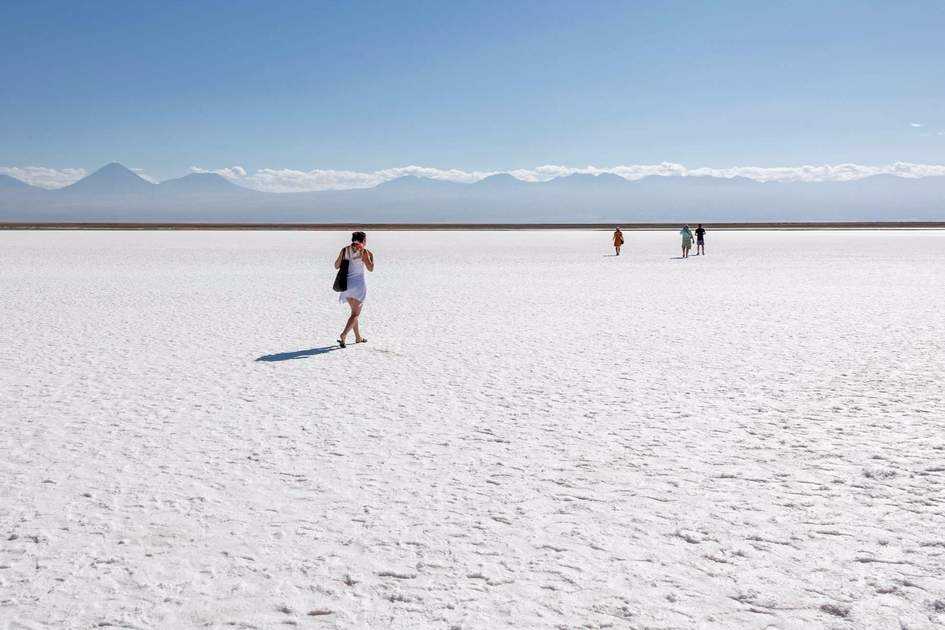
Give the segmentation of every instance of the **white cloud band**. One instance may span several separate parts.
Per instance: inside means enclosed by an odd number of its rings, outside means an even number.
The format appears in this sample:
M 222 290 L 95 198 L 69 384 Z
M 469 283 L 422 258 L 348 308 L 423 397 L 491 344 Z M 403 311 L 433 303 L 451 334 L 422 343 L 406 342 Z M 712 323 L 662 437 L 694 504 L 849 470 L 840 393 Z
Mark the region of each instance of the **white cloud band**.
M 404 176 L 412 176 L 457 182 L 472 183 L 490 175 L 495 172 L 466 171 L 451 169 L 447 170 L 428 167 L 412 166 L 401 167 L 369 172 L 317 169 L 309 171 L 303 171 L 288 169 L 260 169 L 250 175 L 243 167 L 236 166 L 220 169 L 205 169 L 198 167 L 191 167 L 192 172 L 204 173 L 212 172 L 247 187 L 270 192 L 299 192 L 323 190 L 335 190 L 372 187 L 384 182 Z
M 71 184 L 88 174 L 85 169 L 77 168 L 55 169 L 44 167 L 31 166 L 29 167 L 0 167 L 0 173 L 8 175 L 31 185 L 49 189 L 59 188 Z
M 507 173 L 526 182 L 540 182 L 574 174 L 614 174 L 633 181 L 652 175 L 669 176 L 710 176 L 728 178 L 743 177 L 759 181 L 850 181 L 876 175 L 887 174 L 910 178 L 945 175 L 945 165 L 900 162 L 884 165 L 839 164 L 835 165 L 811 165 L 776 167 L 741 166 L 723 168 L 702 167 L 692 168 L 680 164 L 664 162 L 659 164 L 573 167 L 558 165 L 545 165 L 529 169 L 515 169 L 503 171 L 470 171 L 417 166 L 408 166 L 372 171 L 359 171 L 320 169 L 308 171 L 266 168 L 251 173 L 241 166 L 213 169 L 191 167 L 192 172 L 213 172 L 245 187 L 270 192 L 297 192 L 367 188 L 404 176 L 414 176 L 453 182 L 472 183 L 494 174 Z M 86 176 L 87 170 L 79 168 L 56 169 L 32 166 L 28 167 L 0 167 L 0 173 L 9 175 L 35 186 L 51 189 L 68 185 Z M 136 169 L 144 177 L 151 181 L 155 180 Z
M 875 166 L 851 164 L 773 167 L 740 166 L 724 168 L 699 167 L 691 168 L 675 163 L 665 163 L 646 165 L 622 165 L 610 167 L 545 165 L 530 169 L 516 169 L 505 171 L 468 171 L 416 166 L 408 166 L 367 172 L 317 169 L 309 171 L 286 169 L 261 169 L 251 173 L 239 166 L 218 169 L 190 168 L 194 172 L 213 172 L 244 186 L 268 192 L 298 192 L 372 187 L 389 180 L 408 175 L 455 182 L 472 183 L 494 174 L 507 173 L 526 182 L 539 182 L 574 174 L 614 174 L 633 181 L 650 175 L 673 176 L 710 176 L 728 178 L 743 177 L 759 181 L 850 181 L 875 175 L 888 174 L 912 178 L 945 175 L 945 165 L 936 165 L 896 162 L 891 164 Z

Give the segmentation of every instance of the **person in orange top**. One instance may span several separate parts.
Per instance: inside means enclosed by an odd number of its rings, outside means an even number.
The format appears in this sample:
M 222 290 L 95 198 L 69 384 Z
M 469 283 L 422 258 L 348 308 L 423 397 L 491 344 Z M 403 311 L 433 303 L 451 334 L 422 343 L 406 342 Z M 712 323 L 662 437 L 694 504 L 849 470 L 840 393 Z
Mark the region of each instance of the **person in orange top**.
M 613 235 L 613 242 L 617 257 L 619 256 L 621 247 L 624 243 L 624 238 L 621 229 L 617 227 Z

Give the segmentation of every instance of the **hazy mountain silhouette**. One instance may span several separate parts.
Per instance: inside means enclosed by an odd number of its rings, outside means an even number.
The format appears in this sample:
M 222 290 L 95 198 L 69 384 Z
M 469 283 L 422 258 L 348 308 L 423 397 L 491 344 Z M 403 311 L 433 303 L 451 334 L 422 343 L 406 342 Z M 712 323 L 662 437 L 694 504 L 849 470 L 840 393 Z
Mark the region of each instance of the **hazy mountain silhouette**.
M 419 192 L 434 191 L 441 191 L 453 189 L 457 186 L 464 185 L 454 182 L 420 177 L 412 175 L 406 175 L 390 180 L 373 187 L 374 190 L 383 191 L 415 191 Z
M 160 190 L 166 192 L 172 192 L 176 194 L 239 193 L 243 191 L 252 192 L 231 182 L 220 175 L 215 173 L 192 173 L 183 177 L 164 181 L 157 185 Z
M 745 178 L 653 176 L 631 181 L 612 174 L 577 174 L 537 183 L 525 182 L 503 173 L 469 184 L 405 176 L 365 189 L 276 194 L 245 189 L 216 174 L 200 173 L 153 184 L 116 162 L 65 188 L 51 191 L 30 187 L 12 178 L 0 176 L 0 220 L 29 221 L 189 221 L 280 222 L 423 222 L 738 221 L 945 220 L 945 176 L 910 179 L 887 175 L 846 182 L 759 182 Z
M 119 163 L 110 163 L 91 174 L 66 187 L 62 188 L 57 192 L 72 194 L 112 195 L 117 194 L 138 193 L 152 190 L 154 185 Z
M 498 190 L 519 189 L 529 184 L 509 174 L 503 173 L 489 176 L 473 184 L 479 188 L 488 188 Z
M 633 183 L 625 178 L 609 173 L 604 173 L 597 175 L 578 173 L 559 177 L 544 183 L 548 186 L 556 188 L 565 189 L 591 188 L 599 190 L 606 188 L 613 188 L 624 189 Z
M 0 174 L 0 190 L 9 190 L 26 191 L 36 188 L 14 177 L 4 174 Z

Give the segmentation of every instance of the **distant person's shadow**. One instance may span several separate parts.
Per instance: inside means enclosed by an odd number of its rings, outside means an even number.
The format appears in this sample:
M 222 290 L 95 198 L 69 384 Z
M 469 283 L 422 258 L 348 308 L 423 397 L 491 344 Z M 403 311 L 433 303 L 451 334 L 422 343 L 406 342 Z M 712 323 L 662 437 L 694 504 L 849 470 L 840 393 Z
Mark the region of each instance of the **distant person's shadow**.
M 259 357 L 254 361 L 261 362 L 275 362 L 306 358 L 312 356 L 316 356 L 340 349 L 339 345 L 322 347 L 267 355 Z

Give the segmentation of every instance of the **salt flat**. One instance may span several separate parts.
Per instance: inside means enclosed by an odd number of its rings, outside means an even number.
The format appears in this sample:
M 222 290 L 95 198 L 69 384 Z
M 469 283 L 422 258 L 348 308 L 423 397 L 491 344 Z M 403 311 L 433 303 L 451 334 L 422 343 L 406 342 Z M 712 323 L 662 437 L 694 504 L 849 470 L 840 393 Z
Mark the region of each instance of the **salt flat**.
M 345 241 L 342 233 L 268 232 L 0 232 L 0 414 L 0 628 L 338 627 L 343 628 L 930 628 L 945 625 L 945 231 L 709 232 L 708 256 L 679 260 L 675 233 L 628 232 L 624 257 L 609 257 L 609 232 L 376 232 L 368 236 L 377 261 L 362 319 L 368 345 L 330 350 L 347 311 L 333 300 L 331 260 Z

